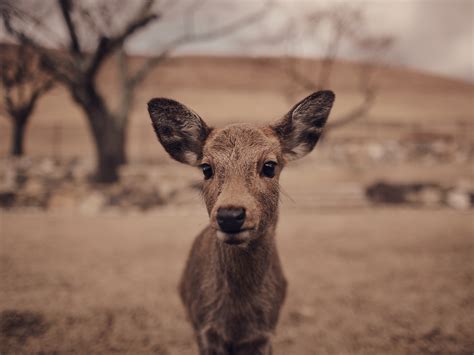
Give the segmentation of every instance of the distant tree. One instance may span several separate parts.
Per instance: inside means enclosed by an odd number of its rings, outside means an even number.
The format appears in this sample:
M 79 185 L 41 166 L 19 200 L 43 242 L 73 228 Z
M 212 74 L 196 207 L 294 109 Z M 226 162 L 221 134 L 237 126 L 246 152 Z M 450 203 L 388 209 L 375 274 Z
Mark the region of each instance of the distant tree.
M 293 102 L 295 94 L 302 90 L 309 91 L 315 91 L 330 87 L 334 71 L 334 64 L 343 47 L 361 55 L 359 67 L 358 90 L 362 97 L 362 101 L 343 116 L 332 122 L 328 122 L 327 132 L 343 126 L 365 116 L 373 105 L 375 101 L 378 89 L 374 78 L 380 56 L 388 50 L 393 44 L 393 38 L 385 35 L 371 35 L 367 29 L 367 19 L 362 8 L 346 5 L 334 5 L 326 9 L 315 8 L 311 11 L 307 11 L 304 15 L 291 19 L 284 30 L 286 39 L 290 45 L 290 52 L 294 52 L 302 42 L 306 46 L 321 46 L 323 54 L 319 65 L 309 72 L 314 74 L 308 74 L 308 70 L 301 67 L 302 60 L 289 55 L 283 62 L 284 68 L 292 83 L 288 88 L 287 94 L 289 101 Z M 301 40 L 302 36 L 306 40 Z
M 137 86 L 145 79 L 150 71 L 178 47 L 191 42 L 207 40 L 220 37 L 238 30 L 243 26 L 259 19 L 264 14 L 266 6 L 256 12 L 212 29 L 206 32 L 196 33 L 193 27 L 195 13 L 205 1 L 197 0 L 183 9 L 185 17 L 185 32 L 160 49 L 159 53 L 145 61 L 141 67 L 132 72 L 128 65 L 126 49 L 125 45 L 128 39 L 149 25 L 161 19 L 163 11 L 157 10 L 153 0 L 128 1 L 122 0 L 99 0 L 92 2 L 68 0 L 56 0 L 58 12 L 65 27 L 67 47 L 66 51 L 62 51 L 47 49 L 44 38 L 50 40 L 45 22 L 38 18 L 31 11 L 33 1 L 4 0 L 6 5 L 1 7 L 3 22 L 9 34 L 21 43 L 31 46 L 40 55 L 43 68 L 68 89 L 73 99 L 83 109 L 95 142 L 97 161 L 96 179 L 100 182 L 108 183 L 118 181 L 118 167 L 126 162 L 125 146 L 128 120 Z M 119 107 L 114 108 L 107 100 L 97 83 L 98 74 L 105 61 L 116 54 L 119 61 L 120 75 Z M 172 8 L 177 1 L 164 1 L 159 3 L 162 9 Z M 166 34 L 157 32 L 157 41 L 164 38 Z M 59 47 L 57 42 L 52 47 Z
M 39 56 L 30 48 L 24 45 L 19 45 L 0 44 L 0 83 L 2 87 L 3 104 L 2 111 L 10 120 L 12 124 L 12 132 L 10 153 L 14 156 L 22 156 L 24 153 L 24 141 L 25 131 L 30 118 L 40 97 L 53 87 L 53 81 L 45 72 L 40 69 L 39 60 Z
M 44 36 L 46 31 L 43 19 L 38 19 L 31 11 L 31 2 L 17 3 L 10 2 L 10 8 L 2 13 L 3 21 L 8 32 L 12 35 L 22 44 L 30 46 L 40 55 L 42 67 L 68 89 L 73 99 L 82 109 L 87 119 L 94 139 L 98 163 L 96 177 L 99 182 L 115 182 L 118 178 L 118 167 L 125 162 L 125 149 L 126 113 L 114 112 L 108 105 L 97 84 L 97 78 L 99 71 L 105 60 L 123 47 L 125 41 L 136 32 L 159 17 L 151 11 L 152 1 L 142 1 L 140 5 L 115 33 L 109 34 L 110 23 L 107 23 L 113 14 L 112 9 L 105 1 L 99 2 L 94 14 L 87 8 L 82 6 L 85 2 L 77 2 L 70 0 L 58 0 L 57 4 L 61 18 L 65 26 L 67 38 L 67 51 L 63 51 L 47 49 L 41 40 L 39 34 Z M 124 5 L 123 9 L 118 7 L 119 2 L 112 2 L 117 6 L 115 16 L 123 17 L 125 11 L 131 11 Z

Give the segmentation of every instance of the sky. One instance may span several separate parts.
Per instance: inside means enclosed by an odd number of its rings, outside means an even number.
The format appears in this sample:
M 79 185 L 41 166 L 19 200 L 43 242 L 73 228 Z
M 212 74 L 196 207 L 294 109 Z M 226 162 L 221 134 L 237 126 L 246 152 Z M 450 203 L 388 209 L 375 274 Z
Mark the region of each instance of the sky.
M 349 2 L 322 0 L 275 0 L 270 10 L 256 22 L 230 35 L 211 41 L 200 42 L 180 48 L 176 53 L 181 54 L 199 54 L 273 56 L 289 54 L 307 56 L 320 56 L 324 53 L 329 32 L 321 30 L 318 38 L 301 36 L 288 41 L 274 40 L 275 34 L 284 33 L 288 22 L 295 18 L 294 23 L 298 24 L 300 18 L 317 10 L 333 6 L 349 7 L 362 9 L 365 19 L 363 32 L 375 36 L 389 36 L 396 39 L 391 48 L 383 53 L 379 60 L 385 63 L 404 66 L 441 75 L 474 82 L 473 62 L 474 58 L 474 0 L 353 0 Z M 194 32 L 205 31 L 252 12 L 258 11 L 265 1 L 225 0 L 208 0 L 195 15 L 192 21 Z M 184 22 L 188 24 L 191 20 L 170 14 L 163 17 L 162 24 L 151 28 L 139 35 L 129 46 L 134 53 L 147 54 L 155 52 L 160 46 L 163 37 L 171 38 L 182 29 Z M 348 46 L 342 46 L 338 56 L 347 59 L 362 59 L 361 53 Z M 180 13 L 178 8 L 175 13 Z
M 158 22 L 145 28 L 127 42 L 127 47 L 132 54 L 151 55 L 159 52 L 168 43 L 186 30 L 201 33 L 213 30 L 250 14 L 260 13 L 257 20 L 226 36 L 218 36 L 212 40 L 202 41 L 180 47 L 171 54 L 227 55 L 250 56 L 273 56 L 288 55 L 312 57 L 321 57 L 326 51 L 332 33 L 327 25 L 309 26 L 301 19 L 329 8 L 339 7 L 341 13 L 350 9 L 361 9 L 364 18 L 353 32 L 372 37 L 390 37 L 394 39 L 392 46 L 375 57 L 379 62 L 398 66 L 402 66 L 435 74 L 460 79 L 474 83 L 474 0 L 267 0 L 155 0 L 161 7 L 162 16 Z M 54 34 L 64 38 L 64 23 L 55 11 L 56 0 L 23 0 L 27 5 L 36 1 L 41 1 L 41 8 L 46 15 L 48 28 L 52 31 L 46 35 L 52 39 Z M 351 60 L 367 59 L 367 53 L 343 41 L 338 52 L 338 57 Z M 122 26 L 127 16 L 135 12 L 127 7 L 138 6 L 141 2 L 124 0 L 128 10 L 116 12 L 114 19 L 117 26 Z M 272 2 L 265 12 L 259 12 L 267 1 Z M 81 4 L 98 4 L 93 0 L 80 0 Z M 191 17 L 189 9 L 194 4 L 199 4 Z M 293 24 L 296 35 L 289 31 L 289 24 Z M 106 4 L 114 3 L 108 0 Z

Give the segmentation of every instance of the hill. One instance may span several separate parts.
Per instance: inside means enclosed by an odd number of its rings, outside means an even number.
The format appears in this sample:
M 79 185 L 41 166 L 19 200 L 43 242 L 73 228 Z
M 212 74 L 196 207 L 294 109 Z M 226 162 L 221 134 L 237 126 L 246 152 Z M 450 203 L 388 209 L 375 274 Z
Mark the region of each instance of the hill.
M 273 58 L 203 57 L 175 57 L 167 60 L 152 72 L 137 93 L 135 106 L 131 117 L 129 147 L 132 157 L 141 158 L 154 156 L 156 148 L 162 154 L 161 147 L 155 144 L 155 138 L 150 128 L 145 104 L 150 98 L 158 96 L 170 97 L 185 103 L 203 116 L 211 125 L 218 126 L 231 122 L 240 121 L 267 122 L 280 117 L 301 97 L 305 96 L 307 92 L 294 90 L 285 70 L 283 59 Z M 375 77 L 379 90 L 376 102 L 366 117 L 350 126 L 334 132 L 334 137 L 392 138 L 407 134 L 413 130 L 425 129 L 439 133 L 456 135 L 466 133 L 466 128 L 472 128 L 474 85 L 463 82 L 429 75 L 401 68 L 378 67 Z M 41 100 L 28 131 L 27 150 L 31 155 L 46 155 L 58 150 L 60 155 L 91 155 L 93 147 L 91 143 L 86 122 L 64 88 L 58 87 Z M 361 64 L 339 60 L 335 65 L 330 87 L 338 95 L 331 119 L 336 120 L 357 106 L 361 99 L 358 89 L 358 81 Z M 100 82 L 108 96 L 117 101 L 117 73 L 114 62 L 109 61 L 101 74 Z M 0 120 L 0 155 L 4 156 L 8 150 L 9 126 L 7 120 Z M 305 75 L 314 76 L 320 64 L 318 60 L 298 60 L 298 64 Z M 129 62 L 132 70 L 142 63 L 144 58 L 134 56 Z

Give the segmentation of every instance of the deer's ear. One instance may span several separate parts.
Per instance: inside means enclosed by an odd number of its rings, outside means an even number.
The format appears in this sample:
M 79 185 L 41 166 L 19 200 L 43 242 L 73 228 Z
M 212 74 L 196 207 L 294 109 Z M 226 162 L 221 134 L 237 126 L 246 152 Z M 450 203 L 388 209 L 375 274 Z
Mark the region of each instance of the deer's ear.
M 324 126 L 327 120 L 335 99 L 335 94 L 331 91 L 318 91 L 307 97 L 294 106 L 281 120 L 271 126 L 277 135 L 283 147 L 283 154 L 287 160 L 292 160 L 300 158 L 312 151 L 321 135 Z
M 176 160 L 180 162 L 196 166 L 202 157 L 203 147 L 205 141 L 211 130 L 199 116 L 182 104 L 173 100 L 164 98 L 154 98 L 148 102 L 148 111 L 150 115 L 154 129 L 159 140 L 167 152 Z

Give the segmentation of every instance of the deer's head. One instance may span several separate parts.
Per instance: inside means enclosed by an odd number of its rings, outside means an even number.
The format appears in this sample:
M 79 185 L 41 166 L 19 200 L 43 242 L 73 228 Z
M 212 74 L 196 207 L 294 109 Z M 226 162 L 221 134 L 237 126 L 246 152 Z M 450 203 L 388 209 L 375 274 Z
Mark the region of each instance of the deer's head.
M 177 161 L 201 168 L 203 174 L 203 195 L 210 218 L 211 227 L 215 229 L 220 240 L 230 244 L 245 244 L 265 234 L 276 226 L 278 211 L 279 189 L 279 174 L 288 161 L 300 158 L 312 151 L 320 136 L 336 96 L 330 91 L 319 91 L 309 96 L 294 106 L 282 119 L 271 125 L 261 126 L 250 124 L 236 124 L 217 129 L 210 128 L 197 114 L 185 106 L 173 100 L 162 98 L 152 99 L 148 104 L 148 109 L 154 128 L 159 140 L 167 152 Z

